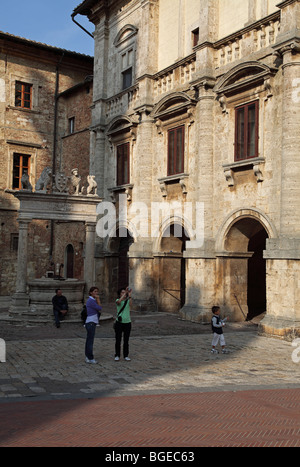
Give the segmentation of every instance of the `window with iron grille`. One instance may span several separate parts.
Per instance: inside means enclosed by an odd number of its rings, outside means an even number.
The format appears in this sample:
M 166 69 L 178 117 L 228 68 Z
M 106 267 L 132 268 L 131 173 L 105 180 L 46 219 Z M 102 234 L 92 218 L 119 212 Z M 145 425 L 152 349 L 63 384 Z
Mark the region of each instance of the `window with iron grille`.
M 15 96 L 15 105 L 16 107 L 20 107 L 26 109 L 31 109 L 32 107 L 32 86 L 31 84 L 23 83 L 25 82 L 16 81 Z

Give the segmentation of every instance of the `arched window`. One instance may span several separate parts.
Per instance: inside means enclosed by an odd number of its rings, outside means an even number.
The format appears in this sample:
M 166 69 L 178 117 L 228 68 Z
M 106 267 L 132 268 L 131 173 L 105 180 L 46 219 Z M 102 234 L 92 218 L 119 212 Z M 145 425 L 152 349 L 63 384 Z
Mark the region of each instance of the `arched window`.
M 135 26 L 128 24 L 122 28 L 114 40 L 114 44 L 118 52 L 119 57 L 120 83 L 120 89 L 124 90 L 132 86 L 133 86 L 135 78 L 135 65 L 136 43 L 136 37 L 138 30 Z

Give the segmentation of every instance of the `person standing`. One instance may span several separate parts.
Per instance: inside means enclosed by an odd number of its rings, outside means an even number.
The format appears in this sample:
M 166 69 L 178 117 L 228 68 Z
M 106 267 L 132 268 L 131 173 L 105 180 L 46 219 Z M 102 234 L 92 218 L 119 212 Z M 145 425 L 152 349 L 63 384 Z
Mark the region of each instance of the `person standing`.
M 131 296 L 132 290 L 128 287 L 125 289 L 120 289 L 118 292 L 118 297 L 120 297 L 116 300 L 117 312 L 117 318 L 115 324 L 115 335 L 116 339 L 115 344 L 115 361 L 120 361 L 122 333 L 124 335 L 123 340 L 123 354 L 125 361 L 130 361 L 129 354 L 129 339 L 131 331 L 131 315 L 130 317 Z
M 96 287 L 91 287 L 89 291 L 89 297 L 86 303 L 87 317 L 85 322 L 85 326 L 87 333 L 85 348 L 86 363 L 92 364 L 96 364 L 97 362 L 94 358 L 93 349 L 96 327 L 99 323 L 100 312 L 102 309 L 99 296 L 99 289 Z
M 213 316 L 212 317 L 211 323 L 213 335 L 211 353 L 215 354 L 219 353 L 216 347 L 219 341 L 222 347 L 222 353 L 225 354 L 229 352 L 226 349 L 226 345 L 224 336 L 223 332 L 223 328 L 227 319 L 227 318 L 223 319 L 223 321 L 220 317 L 220 313 L 221 311 L 219 306 L 213 306 L 212 309 Z
M 56 289 L 56 295 L 52 297 L 53 311 L 56 327 L 59 328 L 60 326 L 60 320 L 64 318 L 68 311 L 68 302 L 66 297 L 62 295 L 62 290 L 60 289 Z

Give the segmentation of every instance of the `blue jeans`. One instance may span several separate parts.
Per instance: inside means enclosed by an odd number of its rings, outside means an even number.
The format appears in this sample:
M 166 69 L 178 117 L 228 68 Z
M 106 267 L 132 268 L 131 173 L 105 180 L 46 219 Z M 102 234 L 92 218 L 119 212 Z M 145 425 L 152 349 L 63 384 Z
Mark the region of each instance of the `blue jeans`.
M 90 360 L 94 360 L 93 349 L 94 340 L 96 328 L 96 323 L 92 322 L 85 324 L 86 329 L 87 333 L 85 348 L 85 356 Z

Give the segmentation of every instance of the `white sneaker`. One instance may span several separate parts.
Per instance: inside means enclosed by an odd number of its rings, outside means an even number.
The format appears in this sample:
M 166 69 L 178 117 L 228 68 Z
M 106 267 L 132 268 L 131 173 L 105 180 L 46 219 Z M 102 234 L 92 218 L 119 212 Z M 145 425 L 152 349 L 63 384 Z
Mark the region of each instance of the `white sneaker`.
M 218 350 L 214 349 L 212 349 L 211 352 L 213 354 L 218 354 L 219 353 Z
M 126 361 L 130 361 L 132 360 L 128 357 L 125 357 L 124 360 Z
M 94 359 L 89 360 L 86 356 L 86 363 L 91 364 L 97 364 L 98 362 Z
M 119 361 L 120 359 L 120 357 L 116 356 L 115 359 L 115 361 Z

